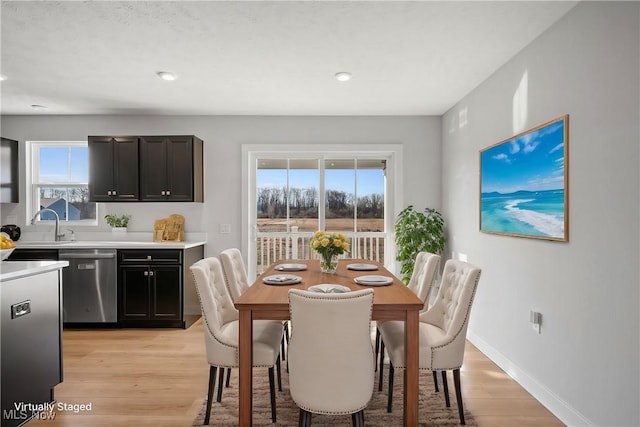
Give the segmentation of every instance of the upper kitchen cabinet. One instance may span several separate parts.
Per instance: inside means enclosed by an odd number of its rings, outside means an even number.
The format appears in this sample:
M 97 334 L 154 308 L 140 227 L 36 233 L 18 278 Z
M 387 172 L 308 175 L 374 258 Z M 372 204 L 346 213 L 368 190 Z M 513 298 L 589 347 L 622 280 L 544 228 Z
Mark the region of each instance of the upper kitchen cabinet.
M 0 182 L 0 203 L 19 203 L 18 161 L 18 141 L 2 138 L 1 137 L 0 156 L 0 173 L 1 177 Z
M 203 202 L 203 141 L 197 137 L 192 136 L 140 136 L 140 201 L 170 201 Z
M 88 140 L 89 156 L 89 199 L 93 202 L 139 201 L 138 160 L 138 137 L 134 136 L 113 137 L 109 136 L 90 136 Z

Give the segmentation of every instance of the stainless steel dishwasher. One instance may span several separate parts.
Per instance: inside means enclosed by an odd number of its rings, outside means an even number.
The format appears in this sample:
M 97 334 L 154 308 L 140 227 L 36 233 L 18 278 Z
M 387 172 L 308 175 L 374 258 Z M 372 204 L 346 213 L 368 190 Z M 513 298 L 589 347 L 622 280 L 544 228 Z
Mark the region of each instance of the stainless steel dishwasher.
M 59 251 L 59 259 L 69 261 L 69 266 L 63 270 L 63 323 L 68 324 L 117 323 L 117 261 L 115 249 L 70 249 Z

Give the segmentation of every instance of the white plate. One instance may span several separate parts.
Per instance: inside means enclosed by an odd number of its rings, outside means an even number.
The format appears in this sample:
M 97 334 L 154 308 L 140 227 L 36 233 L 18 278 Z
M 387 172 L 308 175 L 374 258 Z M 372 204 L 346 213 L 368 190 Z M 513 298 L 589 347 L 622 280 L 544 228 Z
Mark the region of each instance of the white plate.
M 302 271 L 307 269 L 307 266 L 304 264 L 281 264 L 275 267 L 275 269 L 279 271 Z
M 378 270 L 378 268 L 376 265 L 372 264 L 358 263 L 354 263 L 356 264 L 349 264 L 347 265 L 347 269 L 359 271 L 371 271 Z
M 319 284 L 308 287 L 309 292 L 310 291 L 324 293 L 340 293 L 349 292 L 352 290 L 345 286 L 334 284 Z
M 281 275 L 275 275 L 267 276 L 263 278 L 263 282 L 267 284 L 274 285 L 287 285 L 300 283 L 303 279 L 301 277 L 294 275 L 283 274 Z
M 361 285 L 374 286 L 384 286 L 393 283 L 393 278 L 385 276 L 375 275 L 365 275 L 354 278 L 355 282 Z

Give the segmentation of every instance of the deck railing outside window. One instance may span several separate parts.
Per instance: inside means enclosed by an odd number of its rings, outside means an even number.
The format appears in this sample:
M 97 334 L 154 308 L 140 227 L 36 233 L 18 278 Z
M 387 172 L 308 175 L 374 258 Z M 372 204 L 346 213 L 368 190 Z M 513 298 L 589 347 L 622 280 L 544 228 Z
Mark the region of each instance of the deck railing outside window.
M 314 233 L 310 232 L 297 232 L 293 233 L 279 232 L 257 232 L 257 275 L 262 274 L 272 264 L 276 261 L 294 259 L 312 259 L 317 257 L 316 253 L 309 248 L 309 241 Z M 384 264 L 385 242 L 386 236 L 384 232 L 345 232 L 349 240 L 351 252 L 343 254 L 339 258 L 350 258 L 374 260 Z

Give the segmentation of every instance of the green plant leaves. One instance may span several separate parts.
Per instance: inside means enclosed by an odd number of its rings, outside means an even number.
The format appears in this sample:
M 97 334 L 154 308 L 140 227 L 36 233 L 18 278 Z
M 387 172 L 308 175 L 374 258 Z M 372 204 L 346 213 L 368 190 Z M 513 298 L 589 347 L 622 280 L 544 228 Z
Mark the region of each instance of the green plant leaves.
M 396 220 L 394 229 L 395 233 L 395 241 L 397 248 L 397 255 L 396 259 L 401 263 L 401 273 L 403 282 L 408 283 L 412 274 L 417 253 L 424 251 L 436 254 L 440 254 L 443 250 L 445 245 L 444 224 L 444 220 L 441 214 L 437 210 L 426 208 L 424 213 L 415 211 L 411 204 L 400 212 Z

